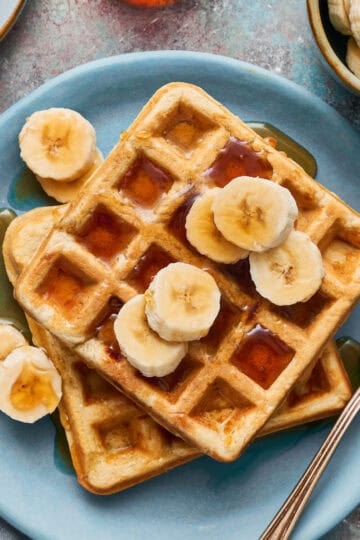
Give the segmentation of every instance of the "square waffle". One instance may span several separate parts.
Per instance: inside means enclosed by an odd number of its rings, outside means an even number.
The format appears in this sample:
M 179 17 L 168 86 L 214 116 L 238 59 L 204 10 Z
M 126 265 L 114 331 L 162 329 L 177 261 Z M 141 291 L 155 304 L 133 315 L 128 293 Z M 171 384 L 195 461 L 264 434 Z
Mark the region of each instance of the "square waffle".
M 74 467 L 80 484 L 88 490 L 98 494 L 111 494 L 146 480 L 199 456 L 199 450 L 167 431 L 136 405 L 93 370 L 88 368 L 80 356 L 64 345 L 36 322 L 28 318 L 29 324 L 35 343 L 46 350 L 62 377 L 63 397 L 59 406 L 61 422 L 65 430 Z M 260 436 L 335 414 L 341 410 L 351 396 L 350 387 L 335 345 L 331 343 L 326 348 L 315 366 L 296 385 L 283 404 L 261 430 Z
M 17 299 L 28 313 L 51 332 L 76 350 L 85 360 L 171 431 L 216 459 L 227 461 L 235 459 L 261 428 L 349 313 L 360 295 L 360 219 L 358 214 L 306 174 L 301 167 L 272 147 L 241 121 L 200 89 L 184 83 L 174 83 L 161 88 L 148 103 L 111 153 L 53 230 L 21 277 L 16 288 Z M 243 174 L 265 177 L 289 189 L 297 202 L 299 213 L 296 229 L 307 232 L 321 250 L 326 272 L 321 288 L 308 302 L 281 309 L 260 298 L 247 278 L 246 262 L 233 266 L 217 264 L 200 255 L 187 243 L 184 233 L 184 221 L 195 195 L 209 187 L 226 185 L 232 178 Z M 207 270 L 213 275 L 222 293 L 222 308 L 208 336 L 190 345 L 188 356 L 170 378 L 171 382 L 143 377 L 120 355 L 115 343 L 108 342 L 102 327 L 126 301 L 146 288 L 151 278 L 159 268 L 173 261 L 186 262 Z M 267 367 L 256 365 L 258 346 L 266 349 L 270 361 Z
M 74 466 L 79 482 L 88 490 L 98 494 L 110 494 L 152 477 L 192 459 L 199 455 L 199 451 L 164 429 L 126 397 L 86 365 L 81 357 L 73 350 L 67 347 L 32 319 L 27 316 L 34 343 L 46 350 L 61 375 L 63 396 L 59 406 L 61 422 L 65 430 Z M 285 401 L 263 428 L 261 435 L 334 414 L 340 411 L 351 396 L 351 389 L 334 343 L 329 343 L 317 363 L 303 375 Z M 16 219 L 8 229 L 3 247 L 4 259 L 9 277 L 14 286 L 23 268 L 28 264 L 52 223 L 64 212 L 64 207 L 40 208 Z M 29 232 L 32 238 L 31 250 L 27 249 Z

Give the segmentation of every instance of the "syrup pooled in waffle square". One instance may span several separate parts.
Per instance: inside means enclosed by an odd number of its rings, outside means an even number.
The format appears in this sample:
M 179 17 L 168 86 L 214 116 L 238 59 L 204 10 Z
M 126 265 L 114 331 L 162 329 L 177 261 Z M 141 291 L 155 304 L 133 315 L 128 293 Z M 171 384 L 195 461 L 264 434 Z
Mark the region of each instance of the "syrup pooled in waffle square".
M 27 317 L 34 343 L 45 350 L 54 363 L 62 378 L 63 397 L 59 405 L 60 416 L 67 438 L 74 466 L 79 482 L 88 490 L 98 494 L 110 494 L 138 483 L 196 457 L 200 452 L 164 429 L 132 402 L 93 370 L 88 368 L 81 357 L 73 350 L 67 347 L 35 321 Z M 329 343 L 314 366 L 303 375 L 285 401 L 259 433 L 262 435 L 334 414 L 340 411 L 351 397 L 351 388 L 334 343 Z M 14 286 L 23 269 L 30 261 L 37 248 L 60 213 L 66 211 L 65 207 L 36 209 L 16 219 L 8 229 L 3 247 L 4 258 L 8 275 Z M 115 340 L 110 318 L 98 329 L 115 354 Z M 32 250 L 28 248 L 29 234 L 32 238 Z M 162 380 L 163 387 L 170 383 L 169 378 Z
M 346 317 L 359 297 L 360 221 L 358 214 L 308 176 L 301 167 L 268 144 L 240 120 L 200 89 L 183 83 L 174 83 L 159 90 L 146 106 L 52 232 L 20 279 L 16 289 L 16 296 L 27 312 L 62 340 L 75 347 L 89 365 L 111 380 L 163 425 L 202 451 L 220 460 L 234 460 L 261 428 Z M 296 228 L 307 233 L 320 248 L 326 272 L 320 290 L 308 302 L 283 308 L 276 307 L 257 295 L 247 277 L 246 262 L 233 266 L 216 264 L 191 248 L 184 235 L 184 216 L 197 194 L 212 186 L 222 186 L 238 175 L 260 176 L 288 188 L 297 202 L 299 213 Z M 207 270 L 215 279 L 222 294 L 222 308 L 207 337 L 190 345 L 188 354 L 164 386 L 162 379 L 146 379 L 106 342 L 99 328 L 110 314 L 115 301 L 120 306 L 148 286 L 149 280 L 161 267 L 173 261 L 182 261 Z

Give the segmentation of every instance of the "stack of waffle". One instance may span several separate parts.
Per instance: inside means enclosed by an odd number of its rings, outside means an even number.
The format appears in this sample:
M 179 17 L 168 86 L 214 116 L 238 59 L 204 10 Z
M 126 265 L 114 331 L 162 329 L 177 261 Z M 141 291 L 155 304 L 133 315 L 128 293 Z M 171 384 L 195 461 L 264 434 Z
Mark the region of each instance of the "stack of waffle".
M 92 491 L 107 493 L 126 487 L 203 453 L 225 461 L 234 460 L 256 435 L 336 412 L 351 395 L 347 380 L 332 343 L 324 348 L 359 297 L 360 220 L 356 213 L 314 181 L 296 164 L 268 144 L 237 118 L 197 87 L 179 83 L 166 86 L 155 94 L 94 176 L 61 218 L 53 211 L 48 213 L 55 226 L 22 272 L 12 245 L 21 250 L 9 231 L 7 265 L 19 302 L 35 321 L 30 323 L 37 343 L 46 348 L 63 376 L 64 386 L 62 416 L 80 481 Z M 209 187 L 226 185 L 233 177 L 245 175 L 267 178 L 289 189 L 299 208 L 298 230 L 305 231 L 320 248 L 326 272 L 321 288 L 308 302 L 283 308 L 272 305 L 257 294 L 250 279 L 246 260 L 237 265 L 219 265 L 200 255 L 188 244 L 184 231 L 185 218 L 195 196 Z M 145 289 L 159 269 L 174 261 L 182 261 L 210 271 L 222 292 L 222 303 L 219 315 L 207 337 L 190 345 L 188 355 L 172 375 L 161 378 L 145 378 L 131 366 L 121 354 L 112 331 L 113 319 L 126 301 Z M 259 343 L 269 351 L 280 350 L 286 353 L 282 362 L 273 362 L 271 370 L 259 372 L 251 361 Z M 90 369 L 95 370 L 133 401 L 116 392 Z

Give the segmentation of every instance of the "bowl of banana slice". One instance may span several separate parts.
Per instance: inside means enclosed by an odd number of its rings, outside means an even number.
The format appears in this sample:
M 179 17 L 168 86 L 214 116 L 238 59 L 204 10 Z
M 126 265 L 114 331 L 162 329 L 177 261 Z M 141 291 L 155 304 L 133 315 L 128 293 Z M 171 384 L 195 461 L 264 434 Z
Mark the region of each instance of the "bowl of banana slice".
M 360 94 L 360 0 L 307 0 L 307 4 L 309 20 L 313 35 L 321 53 L 324 65 L 339 82 L 349 90 L 356 94 Z

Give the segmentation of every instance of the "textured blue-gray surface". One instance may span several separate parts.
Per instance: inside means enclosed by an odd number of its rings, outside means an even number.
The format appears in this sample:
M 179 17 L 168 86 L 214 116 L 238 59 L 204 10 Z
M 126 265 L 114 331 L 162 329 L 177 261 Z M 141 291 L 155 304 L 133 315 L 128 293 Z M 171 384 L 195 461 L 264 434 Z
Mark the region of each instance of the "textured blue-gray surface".
M 320 64 L 307 21 L 305 2 L 297 0 L 276 0 L 248 2 L 244 0 L 180 0 L 174 7 L 164 10 L 134 9 L 117 0 L 29 0 L 21 17 L 9 35 L 0 45 L 0 112 L 53 76 L 79 64 L 95 59 L 125 52 L 158 49 L 178 49 L 199 50 L 227 55 L 256 64 L 288 78 L 307 88 L 334 107 L 354 124 L 360 127 L 360 98 L 353 96 L 337 85 Z M 325 536 L 327 540 L 354 540 L 360 538 L 360 511 L 354 513 L 333 531 Z M 0 538 L 5 540 L 23 537 L 0 522 Z

